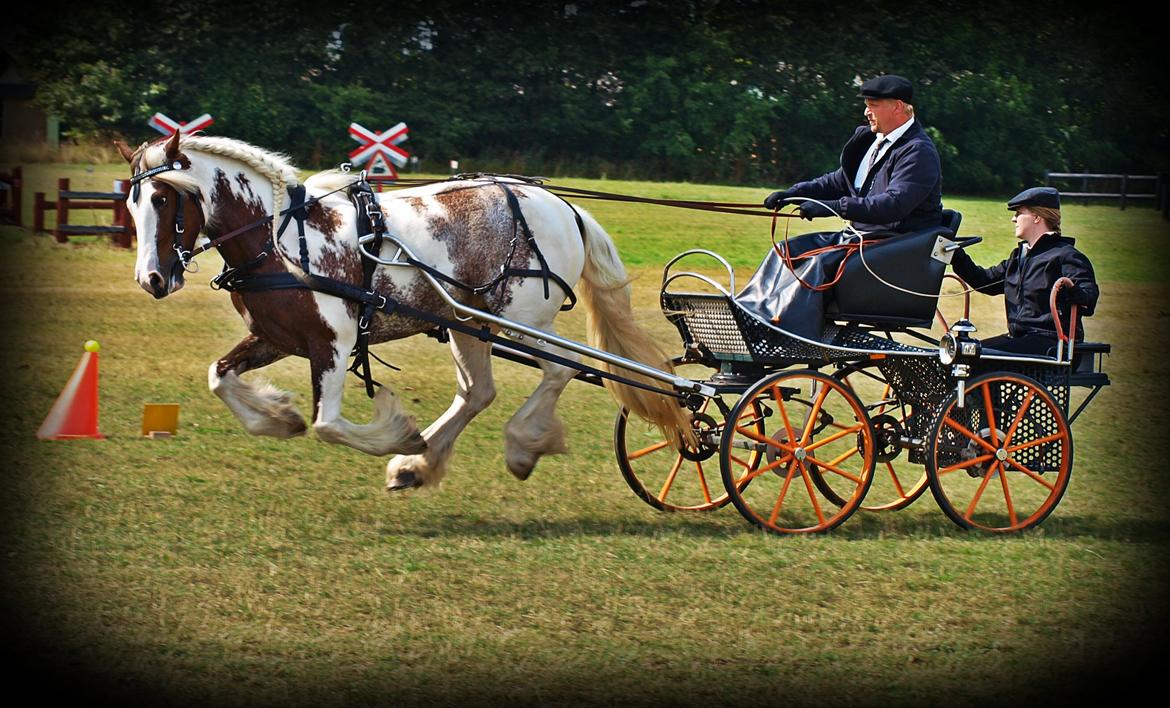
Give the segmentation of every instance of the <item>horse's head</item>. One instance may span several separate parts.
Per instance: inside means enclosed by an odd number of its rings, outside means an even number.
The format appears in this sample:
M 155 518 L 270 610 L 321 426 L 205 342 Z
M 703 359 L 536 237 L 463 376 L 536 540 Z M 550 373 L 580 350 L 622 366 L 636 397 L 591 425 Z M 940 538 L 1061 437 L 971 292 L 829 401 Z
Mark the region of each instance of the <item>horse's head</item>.
M 192 167 L 190 159 L 180 151 L 180 133 L 176 132 L 171 139 L 141 146 L 133 151 L 123 141 L 114 142 L 119 151 L 131 166 L 133 175 L 131 190 L 127 203 L 128 210 L 134 220 L 138 236 L 138 246 L 135 277 L 140 286 L 156 298 L 161 298 L 183 287 L 185 271 L 190 264 L 189 256 L 205 223 L 201 193 L 193 180 L 175 178 Z

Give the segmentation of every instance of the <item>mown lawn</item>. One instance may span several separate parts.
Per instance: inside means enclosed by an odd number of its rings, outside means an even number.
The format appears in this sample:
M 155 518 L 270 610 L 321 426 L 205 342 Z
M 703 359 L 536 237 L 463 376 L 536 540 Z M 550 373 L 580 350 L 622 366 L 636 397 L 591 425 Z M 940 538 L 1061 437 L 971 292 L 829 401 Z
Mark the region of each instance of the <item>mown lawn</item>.
M 1166 649 L 1167 541 L 1165 357 L 1170 311 L 1164 253 L 1170 227 L 1149 209 L 1068 205 L 1064 226 L 1096 264 L 1104 295 L 1088 337 L 1115 345 L 1107 367 L 1113 382 L 1076 423 L 1075 469 L 1069 491 L 1054 515 L 1033 532 L 1003 539 L 961 532 L 927 496 L 901 512 L 859 513 L 830 535 L 785 539 L 755 532 L 732 508 L 696 515 L 658 513 L 633 496 L 618 474 L 611 443 L 614 406 L 603 390 L 573 383 L 561 401 L 571 452 L 542 462 L 528 482 L 513 479 L 504 469 L 501 426 L 536 384 L 536 373 L 508 362 L 497 363 L 498 400 L 466 431 L 442 491 L 388 497 L 382 489 L 385 462 L 308 437 L 285 441 L 249 437 L 206 387 L 206 368 L 246 332 L 225 296 L 204 286 L 219 265 L 213 253 L 201 257 L 203 270 L 176 296 L 156 303 L 132 282 L 133 254 L 94 242 L 62 244 L 12 228 L 0 229 L 3 389 L 4 602 L 9 649 L 28 666 L 23 681 L 47 698 L 76 689 L 91 700 L 212 705 L 579 705 L 583 704 L 960 705 L 1051 702 L 1103 688 L 1116 700 L 1157 684 L 1156 662 Z M 584 203 L 613 234 L 634 274 L 639 320 L 668 343 L 678 336 L 656 309 L 661 266 L 678 251 L 699 246 L 726 254 L 743 278 L 769 245 L 767 220 L 608 203 Z M 40 442 L 33 435 L 90 338 L 101 341 L 101 441 Z M 441 344 L 422 338 L 377 347 L 401 372 L 379 371 L 425 423 L 441 413 L 454 391 L 453 369 Z M 974 257 L 988 263 L 1006 254 L 1013 239 L 1003 200 L 949 198 L 946 205 L 964 212 L 964 233 L 984 235 Z M 574 185 L 652 196 L 758 202 L 767 189 L 573 180 Z M 143 402 L 180 403 L 180 435 L 164 442 L 138 436 Z M 262 373 L 309 408 L 308 366 L 287 360 Z M 983 336 L 1002 331 L 1002 302 L 980 297 L 974 314 Z M 121 169 L 72 170 L 75 188 L 105 188 Z M 355 380 L 347 392 L 347 415 L 365 421 L 369 405 Z M 30 182 L 51 184 L 64 166 L 25 168 Z M 581 314 L 567 315 L 562 334 L 582 338 Z M 792 235 L 813 228 L 797 220 Z

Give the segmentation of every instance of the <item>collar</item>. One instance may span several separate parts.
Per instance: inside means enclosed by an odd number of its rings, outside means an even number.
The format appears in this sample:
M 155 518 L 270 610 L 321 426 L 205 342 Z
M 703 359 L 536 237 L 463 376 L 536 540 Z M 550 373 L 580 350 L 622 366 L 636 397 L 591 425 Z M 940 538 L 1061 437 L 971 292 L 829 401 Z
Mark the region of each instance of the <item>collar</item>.
M 910 128 L 915 122 L 915 118 L 911 117 L 907 122 L 887 134 L 877 133 L 875 143 L 884 139 L 889 141 L 892 144 L 901 138 Z

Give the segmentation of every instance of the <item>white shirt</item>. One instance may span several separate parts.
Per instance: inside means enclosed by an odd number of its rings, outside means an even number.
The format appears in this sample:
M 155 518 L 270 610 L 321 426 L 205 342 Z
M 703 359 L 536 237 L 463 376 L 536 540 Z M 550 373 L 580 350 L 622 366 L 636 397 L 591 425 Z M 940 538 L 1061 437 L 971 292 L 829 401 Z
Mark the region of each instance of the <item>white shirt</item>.
M 910 127 L 916 119 L 910 118 L 906 123 L 887 134 L 877 133 L 874 141 L 862 160 L 854 182 L 855 189 L 860 191 L 868 176 L 870 162 L 876 163 L 890 148 Z M 873 154 L 879 144 L 883 145 L 880 151 L 874 158 Z M 887 141 L 882 144 L 883 140 Z

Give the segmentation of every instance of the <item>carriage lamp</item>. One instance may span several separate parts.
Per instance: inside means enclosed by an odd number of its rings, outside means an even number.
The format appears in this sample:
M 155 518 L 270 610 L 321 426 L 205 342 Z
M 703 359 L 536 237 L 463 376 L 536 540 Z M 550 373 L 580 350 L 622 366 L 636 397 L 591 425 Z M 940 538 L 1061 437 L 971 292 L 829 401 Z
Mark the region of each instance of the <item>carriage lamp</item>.
M 939 359 L 945 365 L 952 367 L 952 375 L 957 381 L 957 390 L 958 406 L 963 408 L 965 399 L 965 381 L 970 375 L 971 363 L 979 358 L 981 351 L 981 343 L 970 334 L 978 330 L 968 319 L 961 319 L 954 324 L 946 334 L 940 339 L 939 348 Z

